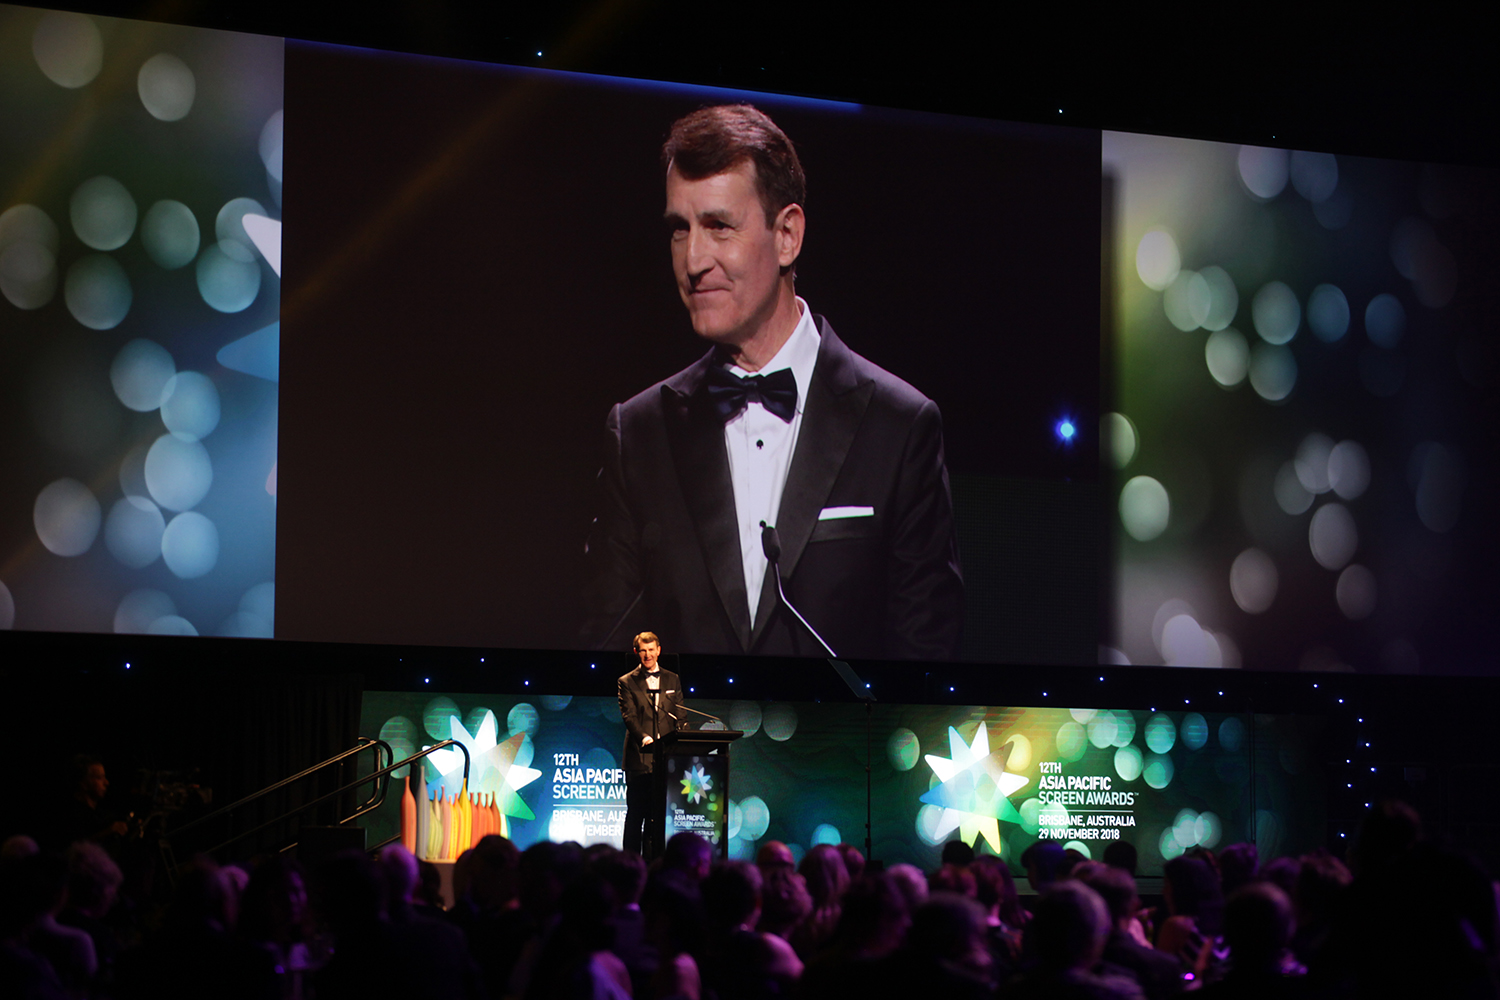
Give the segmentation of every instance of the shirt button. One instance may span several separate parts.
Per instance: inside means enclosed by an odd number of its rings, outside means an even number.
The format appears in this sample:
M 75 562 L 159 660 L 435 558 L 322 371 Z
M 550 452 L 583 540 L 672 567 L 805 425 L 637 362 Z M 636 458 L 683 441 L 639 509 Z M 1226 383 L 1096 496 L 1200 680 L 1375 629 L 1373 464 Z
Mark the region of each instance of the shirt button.
M 764 440 L 756 440 L 756 447 L 761 450 L 764 446 Z

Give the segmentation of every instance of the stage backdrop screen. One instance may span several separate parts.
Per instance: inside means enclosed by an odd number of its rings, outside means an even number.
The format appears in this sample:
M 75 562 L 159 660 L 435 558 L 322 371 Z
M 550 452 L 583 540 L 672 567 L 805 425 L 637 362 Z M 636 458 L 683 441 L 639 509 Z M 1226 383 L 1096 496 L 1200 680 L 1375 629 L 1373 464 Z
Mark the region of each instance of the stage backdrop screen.
M 0 5 L 0 422 L 0 629 L 271 637 L 274 627 L 284 43 L 276 38 Z
M 1325 840 L 1320 721 L 1315 718 L 1167 710 L 904 706 L 877 704 L 869 720 L 875 856 L 888 863 L 907 862 L 933 870 L 945 841 L 961 839 L 1017 865 L 1022 852 L 1037 840 L 1052 840 L 1097 859 L 1110 841 L 1127 840 L 1138 848 L 1142 875 L 1159 875 L 1164 862 L 1200 845 L 1214 850 L 1238 841 L 1254 841 L 1263 859 L 1314 849 Z M 470 812 L 484 818 L 467 829 L 503 833 L 523 848 L 541 840 L 620 844 L 626 791 L 620 763 L 624 732 L 615 698 L 366 692 L 361 731 L 388 741 L 399 759 L 444 739 L 456 739 L 470 750 Z M 726 810 L 729 856 L 752 859 L 762 840 L 786 841 L 797 857 L 819 842 L 864 844 L 866 716 L 862 706 L 818 703 L 692 701 L 746 735 L 731 746 L 728 788 L 689 775 L 672 793 Z M 450 817 L 462 788 L 462 753 L 449 747 L 423 760 L 411 780 L 413 804 L 425 797 L 428 814 L 440 816 L 418 853 L 439 860 L 468 845 L 441 836 L 444 800 Z M 398 834 L 404 784 L 394 784 L 383 808 L 369 818 L 367 840 L 372 846 Z

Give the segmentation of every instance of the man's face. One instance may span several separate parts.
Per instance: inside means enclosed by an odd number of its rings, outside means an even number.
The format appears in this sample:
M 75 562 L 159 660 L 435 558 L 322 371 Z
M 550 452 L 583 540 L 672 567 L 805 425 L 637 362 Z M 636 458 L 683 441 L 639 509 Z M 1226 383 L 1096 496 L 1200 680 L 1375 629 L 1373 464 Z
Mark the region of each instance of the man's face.
M 790 267 L 801 249 L 801 206 L 785 206 L 770 227 L 755 186 L 756 167 L 748 159 L 725 172 L 697 180 L 684 179 L 674 168 L 668 170 L 666 218 L 670 227 L 673 268 L 678 288 L 696 332 L 712 342 L 737 346 L 749 340 L 770 320 L 777 306 L 782 267 Z
M 85 794 L 94 801 L 101 800 L 107 791 L 108 781 L 104 767 L 100 764 L 94 764 L 89 767 L 84 780 L 84 786 Z
M 638 657 L 642 666 L 649 671 L 657 670 L 657 662 L 660 652 L 660 647 L 658 643 L 650 642 L 639 645 L 637 649 Z

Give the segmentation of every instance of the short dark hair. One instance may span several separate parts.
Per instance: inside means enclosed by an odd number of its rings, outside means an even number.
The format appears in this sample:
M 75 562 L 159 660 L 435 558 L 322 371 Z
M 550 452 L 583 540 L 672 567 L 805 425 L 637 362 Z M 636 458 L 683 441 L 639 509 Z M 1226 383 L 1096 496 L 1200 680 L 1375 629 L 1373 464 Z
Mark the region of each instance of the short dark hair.
M 659 639 L 655 633 L 648 631 L 644 631 L 635 636 L 633 640 L 633 650 L 638 651 L 642 644 L 651 644 L 660 645 Z
M 754 164 L 756 189 L 765 212 L 768 227 L 774 225 L 776 216 L 789 204 L 805 205 L 806 191 L 805 176 L 792 142 L 767 115 L 750 105 L 736 104 L 701 108 L 674 123 L 662 150 L 662 164 L 669 170 L 674 168 L 687 180 L 699 180 L 728 171 L 747 161 Z

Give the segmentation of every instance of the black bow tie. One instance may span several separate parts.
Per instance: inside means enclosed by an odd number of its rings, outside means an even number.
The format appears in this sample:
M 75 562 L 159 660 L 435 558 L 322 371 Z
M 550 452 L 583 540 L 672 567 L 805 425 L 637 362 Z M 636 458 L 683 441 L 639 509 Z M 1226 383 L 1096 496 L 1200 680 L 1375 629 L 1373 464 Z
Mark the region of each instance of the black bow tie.
M 795 414 L 797 395 L 796 381 L 790 368 L 780 370 L 767 375 L 737 376 L 725 368 L 716 365 L 709 368 L 705 384 L 708 400 L 719 419 L 726 422 L 744 410 L 750 402 L 759 402 L 772 414 L 789 423 Z

